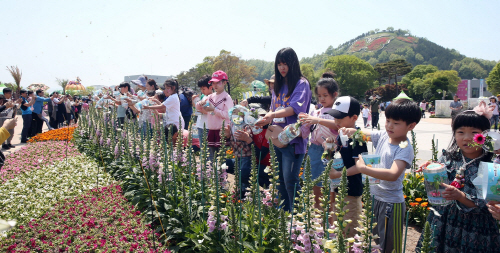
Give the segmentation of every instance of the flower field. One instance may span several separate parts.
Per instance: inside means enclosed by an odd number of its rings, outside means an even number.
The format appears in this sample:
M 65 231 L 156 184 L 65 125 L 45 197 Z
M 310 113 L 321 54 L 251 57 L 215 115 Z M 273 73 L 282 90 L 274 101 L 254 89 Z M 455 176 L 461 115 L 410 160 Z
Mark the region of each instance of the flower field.
M 399 40 L 400 40 L 404 42 L 411 43 L 415 43 L 417 40 L 417 38 L 411 36 L 405 37 L 400 37 L 400 36 L 396 38 Z
M 368 46 L 368 48 L 370 51 L 377 50 L 383 47 L 383 45 L 385 45 L 390 38 L 388 37 L 384 37 L 373 40 Z
M 358 51 L 362 48 L 366 47 L 366 42 L 363 38 L 363 40 L 359 40 L 354 43 L 351 48 L 351 51 L 354 52 Z
M 0 198 L 0 219 L 17 220 L 17 227 L 0 237 L 0 251 L 5 252 L 315 252 L 374 252 L 379 248 L 370 229 L 374 224 L 372 217 L 372 198 L 368 182 L 365 183 L 362 213 L 357 221 L 355 236 L 349 236 L 346 226 L 354 221 L 343 218 L 346 214 L 347 176 L 344 170 L 333 211 L 329 211 L 331 204 L 328 198 L 320 198 L 322 209 L 314 208 L 313 186 L 320 180 L 327 186 L 322 189 L 324 197 L 330 194 L 328 169 L 313 183 L 310 162 L 306 159 L 301 169 L 305 177 L 301 183 L 303 188 L 297 192 L 293 213 L 286 212 L 281 208 L 277 189 L 278 169 L 274 149 L 270 148 L 271 166 L 263 170 L 270 175 L 270 186 L 260 187 L 257 181 L 259 171 L 253 162 L 249 185 L 244 196 L 240 198 L 240 179 L 237 156 L 233 187 L 229 184 L 225 161 L 234 157 L 232 149 L 222 148 L 211 163 L 206 156 L 208 147 L 204 146 L 199 157 L 189 148 L 182 148 L 180 137 L 176 143 L 157 126 L 146 136 L 140 136 L 138 124 L 125 124 L 123 128 L 117 128 L 116 115 L 92 109 L 81 114 L 78 128 L 70 128 L 56 132 L 50 131 L 8 157 L 1 171 Z M 416 174 L 408 174 L 405 180 L 405 191 L 408 208 L 414 215 L 411 221 L 420 225 L 426 211 L 425 193 L 420 192 L 421 177 Z M 330 224 L 329 216 L 337 219 Z M 415 186 L 419 191 L 412 191 Z
M 69 126 L 71 127 L 66 127 L 52 130 L 39 134 L 32 138 L 27 141 L 31 143 L 35 142 L 39 142 L 55 140 L 62 141 L 71 141 L 73 137 L 73 133 L 76 127 L 77 126 Z

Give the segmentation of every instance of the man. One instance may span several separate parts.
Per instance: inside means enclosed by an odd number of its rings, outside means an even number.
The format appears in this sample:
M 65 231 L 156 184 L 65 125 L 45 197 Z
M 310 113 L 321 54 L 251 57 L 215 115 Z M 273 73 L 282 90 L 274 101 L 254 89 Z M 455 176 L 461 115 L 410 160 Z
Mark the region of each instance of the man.
M 4 105 L 6 109 L 0 112 L 0 125 L 3 125 L 6 120 L 14 118 L 16 115 L 15 113 L 17 108 L 15 105 L 15 103 L 21 103 L 23 99 L 19 99 L 15 102 L 11 101 L 12 97 L 12 90 L 9 88 L 5 88 L 3 91 L 5 97 L 5 101 Z M 7 129 L 10 134 L 10 135 L 2 144 L 2 148 L 6 150 L 7 150 L 14 147 L 11 143 L 14 133 L 14 129 Z
M 39 133 L 42 133 L 43 126 L 43 122 L 44 122 L 48 125 L 47 126 L 50 130 L 54 129 L 50 126 L 48 119 L 45 118 L 42 113 L 43 109 L 44 102 L 50 102 L 52 98 L 44 98 L 44 94 L 43 90 L 40 89 L 36 91 L 36 95 L 35 102 L 33 106 L 33 110 L 32 115 L 36 122 L 34 126 L 32 126 L 33 136 Z
M 28 100 L 28 91 L 27 91 L 23 89 L 20 91 L 21 99 L 22 97 L 21 107 L 23 122 L 23 127 L 21 135 L 21 143 L 26 143 L 29 133 L 31 127 L 32 119 L 32 114 L 31 107 L 36 101 L 35 94 L 32 93 L 31 96 L 32 98 L 30 102 Z
M 454 101 L 450 103 L 451 114 L 452 122 L 456 116 L 457 115 L 458 115 L 463 107 L 462 103 L 459 101 L 458 100 L 458 96 L 456 95 L 454 95 Z
M 373 100 L 370 103 L 370 112 L 372 119 L 372 129 L 377 127 L 379 119 L 379 113 L 378 108 L 379 110 L 380 100 L 379 102 L 380 97 L 378 95 L 374 95 L 369 98 Z

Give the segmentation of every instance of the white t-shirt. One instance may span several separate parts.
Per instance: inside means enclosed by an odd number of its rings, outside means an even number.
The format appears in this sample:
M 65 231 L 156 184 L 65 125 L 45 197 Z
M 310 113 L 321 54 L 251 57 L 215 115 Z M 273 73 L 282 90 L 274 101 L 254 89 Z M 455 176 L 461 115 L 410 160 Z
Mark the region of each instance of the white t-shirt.
M 369 116 L 369 109 L 367 108 L 363 108 L 362 113 L 362 117 L 364 118 L 368 118 Z
M 203 129 L 204 125 L 206 128 L 206 124 L 207 116 L 206 114 L 200 114 L 202 115 L 198 115 L 197 118 L 196 127 L 199 128 Z
M 178 94 L 173 94 L 167 98 L 162 104 L 166 107 L 166 111 L 164 115 L 164 126 L 166 126 L 169 124 L 173 124 L 177 125 L 178 129 L 183 129 L 183 121 L 182 119 L 179 123 L 179 118 L 181 117 L 180 106 L 180 100 Z

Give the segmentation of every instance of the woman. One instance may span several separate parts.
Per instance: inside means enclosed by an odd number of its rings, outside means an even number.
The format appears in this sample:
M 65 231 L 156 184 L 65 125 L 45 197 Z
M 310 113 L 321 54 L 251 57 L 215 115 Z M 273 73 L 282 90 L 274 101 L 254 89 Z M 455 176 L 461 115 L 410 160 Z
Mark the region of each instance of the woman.
M 283 48 L 277 53 L 275 61 L 275 82 L 272 94 L 271 112 L 266 114 L 258 126 L 263 126 L 272 123 L 284 128 L 296 123 L 299 113 L 309 113 L 311 98 L 311 91 L 308 81 L 301 73 L 298 57 L 292 48 Z M 276 155 L 279 165 L 279 180 L 278 191 L 284 201 L 283 206 L 284 210 L 291 211 L 294 202 L 293 198 L 296 191 L 300 191 L 299 178 L 300 168 L 307 148 L 308 138 L 299 137 L 294 139 L 284 148 L 279 148 L 275 147 Z

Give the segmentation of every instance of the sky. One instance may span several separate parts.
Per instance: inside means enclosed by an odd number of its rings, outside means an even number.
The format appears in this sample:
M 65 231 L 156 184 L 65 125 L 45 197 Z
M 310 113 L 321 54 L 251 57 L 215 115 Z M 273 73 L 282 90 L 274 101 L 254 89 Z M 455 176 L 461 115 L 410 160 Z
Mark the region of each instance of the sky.
M 367 31 L 391 27 L 410 30 L 413 35 L 426 38 L 446 48 L 452 48 L 469 57 L 500 61 L 500 53 L 498 47 L 500 36 L 498 32 L 500 1 L 336 1 L 302 1 L 286 0 L 262 1 L 258 0 L 244 1 L 195 0 L 181 1 L 122 0 L 116 1 L 89 0 L 81 1 L 41 1 L 3 0 L 0 5 L 0 82 L 15 82 L 5 67 L 17 65 L 23 72 L 21 86 L 26 87 L 33 83 L 43 83 L 52 88 L 48 91 L 59 89 L 56 78 L 74 80 L 79 76 L 84 86 L 97 85 L 117 85 L 128 75 L 148 74 L 174 76 L 193 67 L 207 56 L 216 56 L 223 48 L 245 59 L 258 59 L 273 61 L 276 54 L 281 48 L 292 47 L 300 58 L 322 53 L 331 45 L 335 47 Z

